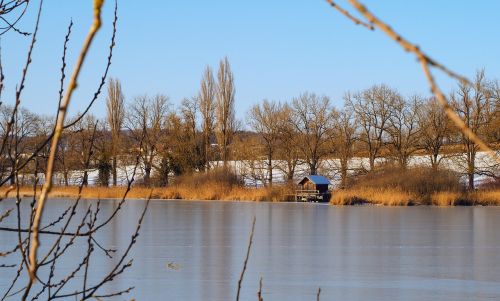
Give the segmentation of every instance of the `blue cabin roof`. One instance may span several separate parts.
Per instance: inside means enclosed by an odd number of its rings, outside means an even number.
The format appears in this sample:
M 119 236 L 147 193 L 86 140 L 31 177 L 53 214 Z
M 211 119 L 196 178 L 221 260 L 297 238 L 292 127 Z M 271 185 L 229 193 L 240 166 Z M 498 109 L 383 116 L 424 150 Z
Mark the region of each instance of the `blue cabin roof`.
M 303 183 L 305 179 L 308 179 L 313 183 L 317 185 L 329 185 L 331 184 L 329 180 L 326 177 L 318 175 L 309 175 L 305 177 L 298 183 L 301 184 Z

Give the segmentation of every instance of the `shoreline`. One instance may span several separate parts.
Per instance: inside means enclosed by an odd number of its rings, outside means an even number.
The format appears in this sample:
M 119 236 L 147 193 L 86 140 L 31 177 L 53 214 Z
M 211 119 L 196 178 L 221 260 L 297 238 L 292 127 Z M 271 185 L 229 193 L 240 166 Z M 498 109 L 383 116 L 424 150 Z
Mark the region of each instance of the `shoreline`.
M 440 191 L 428 196 L 417 196 L 411 193 L 393 189 L 359 189 L 355 189 L 339 190 L 333 191 L 331 200 L 322 204 L 341 206 L 364 206 L 368 205 L 379 206 L 433 206 L 440 207 L 463 206 L 500 206 L 500 189 L 480 190 L 469 192 Z M 280 186 L 258 188 L 230 187 L 225 186 L 213 187 L 184 187 L 172 186 L 170 187 L 155 187 L 151 188 L 139 187 L 132 187 L 126 196 L 126 200 L 146 200 L 148 195 L 151 194 L 151 200 L 168 201 L 200 201 L 204 202 L 215 201 L 258 202 L 270 202 L 289 203 L 289 197 L 293 192 L 288 188 Z M 84 187 L 81 194 L 81 199 L 92 199 L 111 200 L 122 199 L 127 187 Z M 78 198 L 78 186 L 55 186 L 49 194 L 49 198 Z M 16 188 L 7 187 L 0 189 L 0 198 L 14 198 L 16 194 Z M 19 187 L 19 193 L 22 198 L 34 197 L 34 187 Z M 41 187 L 37 187 L 36 194 L 41 193 Z

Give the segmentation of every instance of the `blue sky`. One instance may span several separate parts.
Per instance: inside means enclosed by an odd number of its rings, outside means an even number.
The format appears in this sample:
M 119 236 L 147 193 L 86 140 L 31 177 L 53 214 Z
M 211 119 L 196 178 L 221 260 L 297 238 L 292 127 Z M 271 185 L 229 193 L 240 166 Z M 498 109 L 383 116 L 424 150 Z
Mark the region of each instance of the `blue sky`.
M 374 84 L 385 83 L 408 95 L 416 93 L 426 96 L 429 90 L 419 66 L 411 55 L 404 52 L 380 32 L 371 32 L 350 22 L 331 8 L 322 0 L 259 0 L 251 1 L 229 0 L 207 1 L 121 1 L 119 3 L 119 15 L 117 41 L 110 75 L 121 79 L 127 102 L 139 95 L 162 93 L 169 96 L 175 106 L 182 98 L 196 96 L 203 70 L 207 64 L 216 68 L 221 57 L 228 56 L 235 76 L 237 116 L 242 120 L 251 105 L 265 99 L 286 101 L 306 91 L 330 96 L 335 106 L 341 106 L 343 93 L 367 88 Z M 486 68 L 487 77 L 500 79 L 500 17 L 500 0 L 479 1 L 445 0 L 437 1 L 365 0 L 365 4 L 377 15 L 392 25 L 405 37 L 416 42 L 433 57 L 461 74 L 472 77 L 478 68 Z M 69 68 L 73 63 L 91 20 L 91 1 L 45 0 L 39 36 L 22 102 L 24 106 L 42 114 L 54 114 L 56 110 L 61 54 L 64 37 L 70 18 L 75 22 L 70 47 Z M 94 93 L 105 65 L 111 29 L 113 2 L 108 0 L 105 5 L 104 26 L 92 47 L 71 106 L 72 113 L 83 109 Z M 13 103 L 15 85 L 19 80 L 30 40 L 10 32 L 1 38 L 2 56 L 7 87 L 2 96 L 5 103 Z M 32 28 L 38 3 L 34 0 L 21 26 L 25 31 Z M 91 111 L 99 117 L 105 116 L 105 92 Z M 449 92 L 456 84 L 438 75 L 442 87 Z M 348 9 L 349 5 L 346 1 L 338 1 Z

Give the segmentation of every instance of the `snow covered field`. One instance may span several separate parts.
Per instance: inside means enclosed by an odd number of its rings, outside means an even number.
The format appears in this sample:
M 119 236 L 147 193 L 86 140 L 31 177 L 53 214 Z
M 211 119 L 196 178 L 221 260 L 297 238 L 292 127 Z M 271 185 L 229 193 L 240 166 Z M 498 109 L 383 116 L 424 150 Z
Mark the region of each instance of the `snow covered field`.
M 253 160 L 251 161 L 232 161 L 228 162 L 229 168 L 244 179 L 246 185 L 250 187 L 260 187 L 268 178 L 267 160 Z M 479 172 L 476 175 L 475 180 L 476 184 L 480 184 L 490 178 L 484 173 L 490 173 L 498 175 L 500 172 L 500 167 L 498 163 L 484 152 L 477 153 L 476 165 Z M 318 174 L 324 175 L 330 179 L 335 187 L 339 183 L 340 179 L 339 168 L 340 164 L 338 159 L 326 159 L 321 162 Z M 464 156 L 454 156 L 452 157 L 442 158 L 440 165 L 454 171 L 461 173 L 465 175 L 467 170 Z M 283 161 L 273 160 L 273 182 L 278 183 L 284 183 L 286 178 L 285 170 L 287 164 Z M 369 169 L 369 163 L 368 158 L 355 157 L 350 161 L 349 168 L 349 172 L 352 173 L 360 169 Z M 133 173 L 134 167 L 133 165 L 118 168 L 118 183 L 125 186 Z M 430 160 L 428 156 L 414 156 L 410 159 L 409 166 L 430 166 Z M 302 177 L 308 174 L 308 167 L 305 162 L 301 162 L 296 166 L 294 178 L 297 182 Z M 83 171 L 73 171 L 69 173 L 69 185 L 76 185 L 80 184 L 83 176 Z M 89 185 L 95 185 L 98 180 L 98 172 L 95 168 L 88 171 L 88 181 Z M 139 165 L 136 171 L 135 180 L 140 181 L 144 174 L 143 166 Z M 55 178 L 55 184 L 64 185 L 64 176 L 60 173 L 56 173 Z M 222 166 L 222 162 L 212 161 L 212 167 Z M 385 158 L 380 158 L 375 162 L 378 164 L 384 163 Z M 43 182 L 43 174 L 40 174 L 40 182 Z M 154 176 L 154 169 L 151 174 Z M 464 184 L 466 179 L 464 175 Z

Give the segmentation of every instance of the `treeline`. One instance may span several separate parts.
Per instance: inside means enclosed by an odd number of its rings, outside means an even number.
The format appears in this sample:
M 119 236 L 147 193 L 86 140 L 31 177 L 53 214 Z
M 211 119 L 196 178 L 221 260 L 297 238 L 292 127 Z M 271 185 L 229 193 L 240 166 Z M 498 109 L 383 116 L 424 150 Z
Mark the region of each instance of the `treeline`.
M 498 179 L 498 163 L 486 167 L 477 163 L 478 146 L 454 126 L 435 99 L 415 95 L 406 97 L 387 85 L 375 85 L 364 90 L 345 94 L 343 108 L 335 108 L 329 97 L 307 92 L 286 102 L 264 100 L 250 109 L 244 122 L 235 118 L 235 92 L 234 77 L 227 58 L 220 61 L 216 75 L 209 66 L 203 74 L 198 96 L 185 99 L 175 109 L 166 95 L 140 95 L 126 102 L 119 79 L 110 79 L 108 83 L 107 116 L 100 120 L 91 115 L 78 116 L 69 121 L 58 148 L 55 170 L 63 177 L 64 184 L 71 185 L 71 172 L 81 171 L 84 185 L 88 183 L 88 171 L 97 169 L 99 185 L 118 185 L 118 169 L 138 163 L 143 175 L 140 183 L 147 186 L 166 186 L 175 177 L 196 172 L 207 171 L 220 163 L 222 168 L 228 168 L 228 162 L 235 159 L 245 162 L 248 171 L 267 186 L 281 180 L 272 178 L 277 168 L 287 181 L 293 181 L 299 166 L 305 164 L 310 174 L 323 173 L 325 159 L 337 159 L 334 167 L 340 176 L 341 187 L 346 187 L 352 174 L 352 161 L 354 157 L 367 157 L 368 164 L 360 169 L 367 171 L 375 170 L 378 162 L 390 162 L 402 169 L 408 168 L 412 155 L 426 155 L 432 168 L 438 169 L 444 157 L 456 156 L 468 178 L 468 189 L 474 189 L 474 176 L 482 173 Z M 25 109 L 17 110 L 12 132 L 6 130 L 13 108 L 4 105 L 0 107 L 3 146 L 1 161 L 2 181 L 25 184 L 44 171 L 49 150 L 49 141 L 54 127 L 54 118 L 38 115 Z M 486 79 L 484 71 L 478 71 L 473 85 L 460 84 L 449 96 L 451 106 L 473 132 L 496 149 L 500 140 L 500 87 L 498 81 Z

